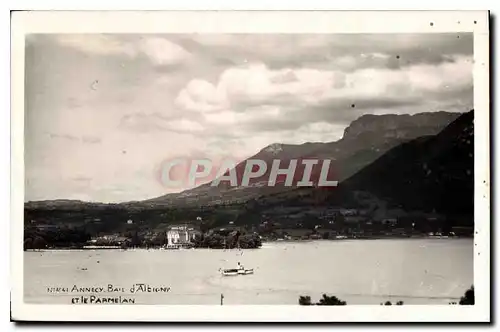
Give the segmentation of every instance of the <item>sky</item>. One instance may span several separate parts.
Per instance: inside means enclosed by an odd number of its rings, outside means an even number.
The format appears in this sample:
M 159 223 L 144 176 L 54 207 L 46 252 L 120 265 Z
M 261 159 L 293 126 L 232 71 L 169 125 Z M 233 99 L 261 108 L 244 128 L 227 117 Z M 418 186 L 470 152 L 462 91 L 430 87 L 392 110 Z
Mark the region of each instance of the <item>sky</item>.
M 117 34 L 29 34 L 26 39 L 25 72 L 25 200 L 68 199 L 103 202 L 121 202 L 151 198 L 180 190 L 164 187 L 157 172 L 166 161 L 179 157 L 217 159 L 228 155 L 241 161 L 273 143 L 301 144 L 307 142 L 328 142 L 340 139 L 349 123 L 364 114 L 409 114 L 438 111 L 464 112 L 473 108 L 473 34 L 445 34 L 309 34 L 256 34 L 242 35 L 220 34 L 131 35 Z

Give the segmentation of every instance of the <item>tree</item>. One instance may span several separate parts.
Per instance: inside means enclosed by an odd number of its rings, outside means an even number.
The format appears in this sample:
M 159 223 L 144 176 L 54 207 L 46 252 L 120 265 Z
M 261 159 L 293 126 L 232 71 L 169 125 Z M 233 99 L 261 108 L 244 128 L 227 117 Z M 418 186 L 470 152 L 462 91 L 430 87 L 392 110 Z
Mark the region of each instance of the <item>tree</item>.
M 466 291 L 464 295 L 464 296 L 461 297 L 459 303 L 461 305 L 474 305 L 475 303 L 474 286 L 470 286 L 472 287 Z
M 320 300 L 316 305 L 346 305 L 346 302 L 341 300 L 335 296 L 328 296 L 325 294 L 324 293 L 322 297 Z
M 132 247 L 136 247 L 140 246 L 141 242 L 142 242 L 140 237 L 137 230 L 136 230 L 130 238 L 130 244 Z
M 311 297 L 309 296 L 300 296 L 299 299 L 299 305 L 312 305 L 311 301 Z
M 200 224 L 200 230 L 202 233 L 202 234 L 206 233 L 210 230 L 211 226 L 208 222 L 204 221 L 203 220 Z
M 299 299 L 299 304 L 302 305 L 344 305 L 348 304 L 346 302 L 341 300 L 335 296 L 328 296 L 324 293 L 323 295 L 319 302 L 312 304 L 310 296 L 300 296 Z
M 251 248 L 260 248 L 262 244 L 261 240 L 259 235 L 255 234 L 245 234 L 239 238 L 240 248 L 244 249 Z
M 391 301 L 387 301 L 384 303 L 380 303 L 380 305 L 393 305 Z M 402 301 L 397 301 L 395 305 L 402 305 L 405 303 Z

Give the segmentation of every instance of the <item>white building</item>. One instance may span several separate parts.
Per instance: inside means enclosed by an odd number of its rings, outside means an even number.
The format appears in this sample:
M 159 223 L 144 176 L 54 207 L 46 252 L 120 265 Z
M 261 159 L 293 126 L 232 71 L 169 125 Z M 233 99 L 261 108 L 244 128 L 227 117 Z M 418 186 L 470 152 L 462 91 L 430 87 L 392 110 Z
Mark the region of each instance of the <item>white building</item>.
M 167 240 L 168 245 L 184 244 L 189 243 L 193 240 L 194 240 L 198 232 L 193 229 L 195 228 L 190 228 L 186 226 L 171 226 L 167 233 Z

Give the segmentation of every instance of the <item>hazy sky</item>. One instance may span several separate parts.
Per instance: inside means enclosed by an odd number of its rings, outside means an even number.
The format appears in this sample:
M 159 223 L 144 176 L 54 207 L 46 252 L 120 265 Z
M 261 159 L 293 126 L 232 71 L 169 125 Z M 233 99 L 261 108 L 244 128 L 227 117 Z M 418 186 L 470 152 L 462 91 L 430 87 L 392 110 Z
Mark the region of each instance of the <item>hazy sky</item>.
M 156 174 L 163 161 L 181 155 L 216 158 L 230 156 L 241 159 L 252 155 L 272 143 L 300 143 L 315 141 L 334 141 L 341 137 L 346 126 L 362 114 L 411 113 L 434 111 L 468 111 L 473 105 L 472 82 L 473 51 L 472 34 L 366 35 L 92 35 L 59 35 L 29 35 L 26 41 L 26 129 L 25 137 L 26 200 L 54 199 L 59 198 L 112 202 L 146 199 L 162 195 L 173 190 L 163 187 Z

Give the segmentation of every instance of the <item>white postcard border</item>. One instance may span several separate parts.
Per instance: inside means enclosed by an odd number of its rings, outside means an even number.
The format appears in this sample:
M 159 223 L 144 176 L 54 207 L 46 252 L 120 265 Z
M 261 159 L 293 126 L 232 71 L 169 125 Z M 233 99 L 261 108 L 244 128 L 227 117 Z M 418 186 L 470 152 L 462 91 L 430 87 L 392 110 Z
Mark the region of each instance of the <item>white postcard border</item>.
M 41 11 L 37 12 L 14 12 L 12 16 L 11 51 L 11 85 L 12 89 L 11 132 L 11 290 L 12 318 L 16 320 L 45 321 L 222 321 L 281 321 L 286 322 L 309 321 L 419 321 L 423 322 L 438 321 L 490 321 L 490 243 L 489 108 L 489 28 L 488 11 L 460 11 L 370 12 L 366 11 L 352 12 L 307 11 L 303 12 L 249 11 L 129 12 L 59 12 Z M 114 33 L 368 33 L 419 33 L 474 32 L 475 195 L 474 283 L 477 303 L 473 306 L 414 305 L 394 306 L 352 305 L 336 307 L 276 305 L 199 306 L 183 305 L 86 306 L 27 304 L 23 302 L 24 138 L 24 35 L 30 33 L 104 33 Z

